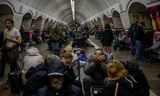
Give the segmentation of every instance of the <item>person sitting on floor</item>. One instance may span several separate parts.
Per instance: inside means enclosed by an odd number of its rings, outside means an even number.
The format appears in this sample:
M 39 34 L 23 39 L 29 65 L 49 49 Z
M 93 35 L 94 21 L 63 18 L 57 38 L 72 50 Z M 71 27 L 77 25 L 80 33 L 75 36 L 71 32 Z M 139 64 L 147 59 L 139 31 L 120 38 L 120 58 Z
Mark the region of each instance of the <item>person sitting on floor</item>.
M 31 48 L 27 49 L 26 54 L 23 61 L 23 66 L 22 70 L 23 74 L 26 74 L 28 70 L 32 67 L 34 67 L 34 68 L 39 65 L 44 63 L 43 57 L 40 53 L 38 49 L 35 47 L 29 47 Z
M 85 77 L 83 79 L 83 84 L 85 96 L 91 96 L 90 92 L 91 86 L 95 85 L 95 84 L 97 85 L 98 84 L 102 85 L 104 80 L 107 76 L 107 71 L 105 65 L 106 67 L 105 58 L 104 54 L 101 54 L 101 51 L 99 50 L 94 53 L 96 54 L 91 55 L 92 57 L 90 58 L 92 58 L 90 63 L 88 65 L 84 66 Z
M 107 72 L 108 76 L 105 80 L 105 84 L 104 88 L 97 92 L 98 93 L 94 96 L 149 96 L 149 95 L 148 91 L 144 90 L 146 88 L 144 87 L 139 87 L 139 82 L 136 77 L 132 76 L 129 72 L 125 67 L 125 66 L 122 61 L 117 60 L 113 60 L 112 62 L 107 65 Z
M 48 84 L 48 75 L 47 77 L 48 70 L 50 67 L 51 66 L 55 64 L 57 64 L 57 65 L 61 62 L 60 58 L 56 55 L 52 54 L 48 53 L 50 54 L 47 54 L 46 58 L 45 56 L 44 64 L 41 64 L 34 68 L 30 68 L 27 73 L 26 75 L 27 81 L 24 89 L 23 96 L 35 96 L 36 92 L 37 94 L 38 89 Z
M 80 92 L 80 89 L 71 84 L 72 85 L 67 84 L 67 82 L 65 80 L 64 72 L 65 72 L 63 64 L 61 67 L 60 65 L 56 66 L 55 67 L 54 65 L 50 67 L 48 72 L 48 76 L 50 81 L 50 84 L 39 89 L 38 92 L 36 96 L 79 96 Z

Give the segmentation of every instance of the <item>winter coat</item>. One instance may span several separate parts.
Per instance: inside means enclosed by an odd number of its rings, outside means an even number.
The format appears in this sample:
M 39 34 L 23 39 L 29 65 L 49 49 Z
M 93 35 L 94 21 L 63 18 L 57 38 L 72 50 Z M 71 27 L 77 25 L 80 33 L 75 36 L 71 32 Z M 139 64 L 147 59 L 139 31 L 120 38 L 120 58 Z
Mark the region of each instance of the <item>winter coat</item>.
M 78 87 L 74 85 L 70 84 L 68 84 L 68 83 L 65 79 L 64 81 L 62 87 L 60 90 L 57 90 L 52 87 L 50 83 L 50 85 L 46 85 L 46 86 L 39 89 L 37 95 L 35 96 L 79 96 L 80 92 L 81 94 L 81 89 Z M 64 74 L 65 75 L 66 75 L 65 72 L 64 66 L 62 62 L 58 62 L 60 63 L 53 64 L 49 69 L 48 72 L 48 76 L 54 76 L 55 74 L 58 75 L 63 75 L 64 77 L 65 78 Z
M 52 72 L 52 68 L 54 70 L 55 68 L 59 69 L 57 68 L 63 69 L 63 65 L 60 61 L 56 60 L 58 61 L 55 61 L 55 63 L 49 67 L 43 64 L 39 65 L 35 68 L 34 67 L 34 71 L 33 69 L 31 73 L 30 71 L 30 75 L 31 75 L 27 81 L 26 84 L 24 91 L 23 96 L 36 96 L 36 94 L 38 91 L 38 89 L 43 87 L 50 84 L 48 83 L 50 82 L 48 76 L 48 72 Z
M 135 34 L 134 32 L 135 36 L 135 40 L 142 41 L 143 41 L 144 36 L 144 32 L 142 27 L 140 26 L 139 25 L 136 29 Z
M 29 48 L 26 52 L 26 54 L 23 61 L 24 65 L 22 71 L 25 75 L 26 74 L 28 70 L 32 67 L 35 68 L 37 65 L 45 63 L 44 62 L 42 55 L 40 54 L 38 49 L 34 47 Z
M 48 84 L 49 80 L 48 79 L 47 72 L 48 74 L 48 66 L 44 65 L 45 64 L 41 64 L 39 65 L 31 71 L 31 69 L 29 74 L 28 72 L 28 77 L 29 77 L 26 83 L 24 90 L 23 96 L 35 96 L 36 92 L 37 94 L 38 89 Z
M 101 42 L 103 46 L 110 46 L 113 41 L 113 34 L 112 30 L 104 30 L 102 33 Z
M 118 88 L 117 92 L 117 96 L 138 96 L 136 92 L 135 91 L 135 90 L 137 86 L 136 87 L 136 82 L 132 79 L 128 77 L 124 77 L 126 78 L 122 78 L 118 80 L 111 80 L 107 81 L 106 85 L 105 86 L 102 90 L 98 91 L 98 94 L 95 96 L 115 96 L 116 88 L 117 88 Z M 117 83 L 118 83 L 118 87 L 117 87 Z
M 52 87 L 50 86 L 46 86 L 42 88 L 39 89 L 37 95 L 35 96 L 81 96 L 79 95 L 80 93 L 80 89 L 74 85 L 63 85 L 61 89 L 60 90 L 56 90 Z
M 69 85 L 70 84 L 71 84 L 75 81 L 76 77 L 74 72 L 73 67 L 69 67 L 71 68 L 66 68 L 64 69 L 65 71 L 64 75 L 65 73 L 65 78 Z
M 84 68 L 84 70 L 85 74 L 92 77 L 94 79 L 92 80 L 98 81 L 102 81 L 107 77 L 107 73 L 106 64 L 105 63 L 100 65 L 101 64 L 97 65 L 94 65 L 92 61 L 91 63 Z
M 140 69 L 138 65 L 138 64 L 128 61 L 127 62 L 124 66 L 125 66 L 125 67 L 128 71 L 130 75 L 127 77 L 117 80 L 110 80 L 100 92 L 99 90 L 99 94 L 95 96 L 114 96 L 116 85 L 117 81 L 119 83 L 118 94 L 117 96 L 149 96 L 149 91 L 150 87 L 148 82 L 144 74 Z

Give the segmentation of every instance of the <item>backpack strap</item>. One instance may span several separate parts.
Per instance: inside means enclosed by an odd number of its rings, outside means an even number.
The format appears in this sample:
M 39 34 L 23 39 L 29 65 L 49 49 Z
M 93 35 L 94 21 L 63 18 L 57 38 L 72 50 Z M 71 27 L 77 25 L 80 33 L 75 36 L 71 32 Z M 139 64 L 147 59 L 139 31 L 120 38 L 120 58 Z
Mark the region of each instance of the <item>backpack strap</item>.
M 119 83 L 117 81 L 116 86 L 114 96 L 118 96 Z

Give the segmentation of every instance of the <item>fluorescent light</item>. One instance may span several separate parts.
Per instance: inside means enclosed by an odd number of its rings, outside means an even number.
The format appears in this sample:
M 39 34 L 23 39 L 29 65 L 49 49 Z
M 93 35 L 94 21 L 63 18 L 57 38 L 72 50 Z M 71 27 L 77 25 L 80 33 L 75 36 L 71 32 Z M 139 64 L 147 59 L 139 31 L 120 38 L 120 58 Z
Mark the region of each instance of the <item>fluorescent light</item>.
M 75 20 L 75 1 L 74 0 L 70 0 L 71 5 L 72 15 L 73 20 Z

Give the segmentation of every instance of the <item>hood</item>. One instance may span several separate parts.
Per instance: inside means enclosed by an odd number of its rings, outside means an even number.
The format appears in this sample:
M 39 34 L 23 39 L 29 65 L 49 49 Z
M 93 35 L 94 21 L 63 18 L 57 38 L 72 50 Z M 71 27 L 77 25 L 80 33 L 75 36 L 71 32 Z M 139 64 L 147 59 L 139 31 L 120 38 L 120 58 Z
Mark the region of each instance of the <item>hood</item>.
M 61 61 L 59 57 L 56 55 L 52 54 L 48 54 L 45 58 L 45 63 L 44 64 L 48 66 L 52 65 L 49 63 L 53 62 L 51 63 L 56 63 Z
M 26 54 L 27 52 L 27 55 L 31 56 L 35 56 L 40 55 L 39 50 L 35 47 L 29 47 L 31 48 L 27 49 Z
M 64 66 L 62 62 L 57 62 L 51 66 L 50 67 L 48 71 L 48 76 L 52 76 L 57 75 L 63 76 L 65 71 L 64 68 Z

